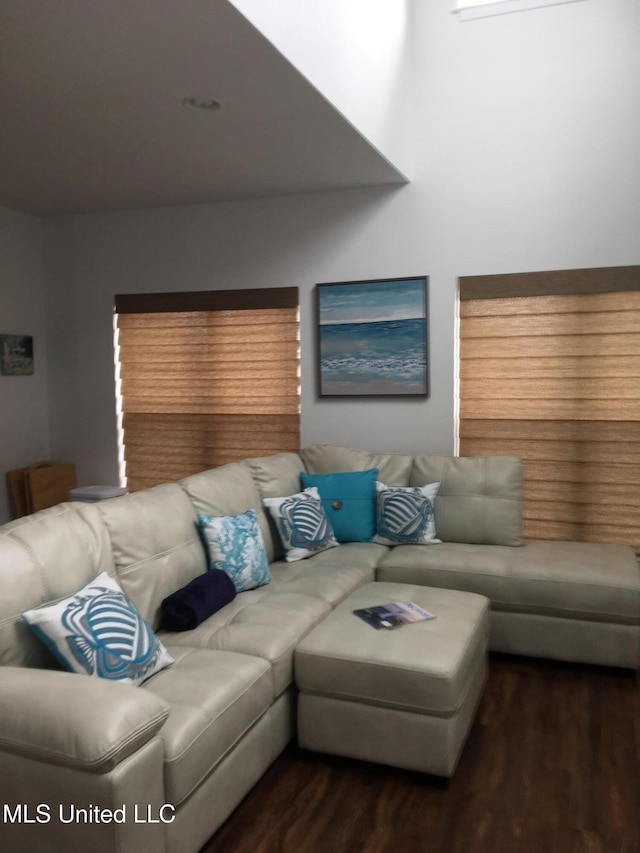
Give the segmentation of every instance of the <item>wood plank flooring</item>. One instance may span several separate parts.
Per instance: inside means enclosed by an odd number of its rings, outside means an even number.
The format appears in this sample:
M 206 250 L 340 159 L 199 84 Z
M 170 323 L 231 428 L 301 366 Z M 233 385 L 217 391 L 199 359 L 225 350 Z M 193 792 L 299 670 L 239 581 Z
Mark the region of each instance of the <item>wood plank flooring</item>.
M 633 672 L 493 655 L 486 691 L 455 775 L 448 785 L 435 777 L 334 757 L 307 753 L 292 745 L 279 758 L 210 841 L 201 853 L 510 853 L 640 853 L 640 684 Z

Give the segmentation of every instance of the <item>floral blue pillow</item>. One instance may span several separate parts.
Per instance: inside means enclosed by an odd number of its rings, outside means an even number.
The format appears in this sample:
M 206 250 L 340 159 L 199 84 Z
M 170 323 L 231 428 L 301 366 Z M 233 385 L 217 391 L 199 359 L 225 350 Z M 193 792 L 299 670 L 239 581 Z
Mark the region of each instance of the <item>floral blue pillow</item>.
M 104 571 L 72 596 L 55 604 L 24 612 L 22 617 L 32 631 L 48 648 L 66 670 L 95 677 L 137 685 L 174 662 L 172 658 L 133 604 L 127 599 L 117 581 Z
M 251 509 L 236 516 L 207 516 L 200 513 L 198 522 L 201 534 L 209 554 L 209 569 L 222 569 L 230 576 L 237 592 L 247 591 L 269 583 L 271 579 L 267 555 L 255 510 Z
M 305 558 L 338 545 L 334 532 L 325 512 L 316 486 L 288 497 L 263 499 L 275 522 L 281 538 L 286 562 L 292 562 Z
M 394 545 L 403 544 L 441 544 L 441 540 L 437 539 L 434 512 L 434 501 L 440 486 L 440 481 L 419 487 L 390 487 L 378 481 L 376 485 L 376 534 L 373 541 L 382 544 Z

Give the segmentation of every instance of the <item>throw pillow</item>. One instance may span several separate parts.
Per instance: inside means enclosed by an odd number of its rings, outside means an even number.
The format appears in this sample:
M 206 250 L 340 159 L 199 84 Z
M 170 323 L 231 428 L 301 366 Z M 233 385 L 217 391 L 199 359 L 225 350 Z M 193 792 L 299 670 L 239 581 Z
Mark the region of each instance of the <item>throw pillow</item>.
M 376 485 L 376 534 L 373 540 L 378 543 L 391 545 L 404 544 L 441 544 L 441 540 L 436 538 L 434 511 L 434 501 L 440 485 L 439 481 L 419 487 L 390 487 L 378 481 Z
M 199 515 L 199 526 L 209 554 L 209 569 L 221 569 L 230 576 L 237 592 L 247 591 L 269 583 L 271 579 L 266 551 L 260 530 L 256 510 L 250 509 L 235 516 L 213 516 Z
M 273 517 L 282 541 L 285 559 L 288 562 L 300 560 L 338 545 L 333 529 L 325 513 L 317 488 L 312 487 L 291 496 L 282 498 L 267 498 L 263 500 Z
M 169 631 L 179 631 L 192 630 L 235 598 L 236 594 L 235 586 L 231 578 L 225 571 L 210 569 L 161 601 L 161 611 L 162 627 Z
M 332 526 L 338 542 L 355 542 L 370 541 L 375 533 L 375 486 L 378 470 L 372 469 L 366 471 L 333 473 L 325 475 L 310 475 L 304 472 L 300 473 L 302 488 L 317 487 L 327 517 Z
M 43 641 L 66 670 L 96 677 L 138 685 L 174 662 L 170 655 L 135 607 L 125 596 L 117 581 L 104 571 L 72 596 L 56 604 L 24 612 L 22 617 L 34 634 Z

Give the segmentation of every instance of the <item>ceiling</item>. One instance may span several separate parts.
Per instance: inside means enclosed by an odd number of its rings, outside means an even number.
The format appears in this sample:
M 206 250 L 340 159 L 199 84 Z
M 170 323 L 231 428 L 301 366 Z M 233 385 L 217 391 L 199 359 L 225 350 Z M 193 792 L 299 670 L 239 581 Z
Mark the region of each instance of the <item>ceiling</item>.
M 108 0 L 102 3 L 80 0 L 0 0 L 0 206 L 40 215 L 200 203 L 340 188 L 404 182 L 402 175 L 226 0 Z M 186 109 L 181 102 L 188 96 L 220 101 L 221 109 L 210 113 Z

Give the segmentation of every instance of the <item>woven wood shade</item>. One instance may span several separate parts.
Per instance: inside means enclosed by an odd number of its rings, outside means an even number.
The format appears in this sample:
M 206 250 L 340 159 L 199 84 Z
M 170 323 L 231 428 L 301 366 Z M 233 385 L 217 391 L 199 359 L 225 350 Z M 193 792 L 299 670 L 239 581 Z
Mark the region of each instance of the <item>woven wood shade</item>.
M 523 459 L 525 476 L 525 536 L 533 538 L 627 543 L 640 552 L 640 315 L 640 268 L 624 268 L 626 285 L 636 281 L 639 290 L 575 294 L 577 272 L 529 274 L 530 290 L 544 295 L 491 297 L 482 299 L 482 278 L 460 280 L 460 455 L 511 454 Z M 550 293 L 563 278 L 571 283 L 571 293 Z M 500 293 L 509 292 L 509 276 L 500 276 Z M 513 290 L 517 292 L 518 276 L 513 276 Z M 599 278 L 587 275 L 587 285 Z M 551 277 L 546 291 L 544 277 Z
M 120 370 L 127 484 L 130 492 L 248 457 L 299 449 L 299 352 L 297 307 L 250 308 L 244 305 L 240 309 L 138 312 L 118 314 Z M 126 306 L 140 307 L 141 295 Z

